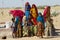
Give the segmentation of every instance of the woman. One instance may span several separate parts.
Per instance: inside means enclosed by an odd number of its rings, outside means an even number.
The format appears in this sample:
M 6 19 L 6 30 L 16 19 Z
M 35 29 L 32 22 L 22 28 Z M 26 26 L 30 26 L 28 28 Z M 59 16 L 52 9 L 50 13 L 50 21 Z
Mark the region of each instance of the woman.
M 38 11 L 36 6 L 37 5 L 33 4 L 31 9 L 30 10 L 30 14 L 31 14 L 34 25 L 37 25 L 37 21 L 36 20 L 38 15 Z
M 37 18 L 37 23 L 38 21 L 37 27 L 38 25 L 37 30 L 37 36 L 41 36 L 43 39 L 44 29 L 44 19 L 41 13 L 39 13 L 39 16 Z
M 50 6 L 47 6 L 44 11 L 44 15 L 43 15 L 45 20 L 46 26 L 45 30 L 45 34 L 48 38 L 49 35 L 52 36 L 52 32 L 51 34 L 52 30 L 52 25 L 50 15 Z
M 25 7 L 25 14 L 27 21 L 29 19 L 30 11 L 31 7 L 29 3 L 30 2 L 26 2 Z
M 35 36 L 37 32 L 36 27 L 37 29 L 37 20 L 38 12 L 37 8 L 35 4 L 33 4 L 31 10 L 30 8 L 30 12 L 32 19 L 31 18 L 34 28 L 34 34 Z

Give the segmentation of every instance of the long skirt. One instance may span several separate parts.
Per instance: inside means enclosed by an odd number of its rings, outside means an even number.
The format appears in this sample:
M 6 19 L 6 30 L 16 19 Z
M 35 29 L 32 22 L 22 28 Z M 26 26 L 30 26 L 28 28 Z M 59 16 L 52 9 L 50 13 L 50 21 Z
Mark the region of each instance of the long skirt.
M 28 36 L 28 27 L 27 26 L 23 26 L 23 37 Z
M 44 33 L 44 28 L 42 23 L 40 22 L 38 22 L 37 30 L 37 34 L 38 38 L 39 36 L 43 37 Z
M 52 24 L 51 26 L 50 22 L 46 21 L 46 25 L 45 32 L 45 36 L 48 36 L 46 37 L 51 36 L 52 36 Z
M 29 36 L 36 36 L 37 32 L 37 26 L 36 25 L 34 26 L 35 25 L 28 27 L 28 32 Z
M 33 26 L 28 26 L 28 35 L 29 37 L 33 36 Z
M 33 32 L 35 37 L 37 34 L 37 25 L 34 25 L 33 28 Z
M 21 37 L 21 25 L 19 23 L 17 26 L 17 37 Z

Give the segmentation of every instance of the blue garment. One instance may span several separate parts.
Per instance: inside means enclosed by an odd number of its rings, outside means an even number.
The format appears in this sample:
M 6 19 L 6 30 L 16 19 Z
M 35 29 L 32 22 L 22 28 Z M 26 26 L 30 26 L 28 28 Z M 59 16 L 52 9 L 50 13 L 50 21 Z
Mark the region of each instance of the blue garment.
M 29 19 L 30 11 L 25 11 L 26 20 L 28 20 Z
M 45 29 L 45 25 L 44 18 L 43 16 L 38 16 L 37 18 L 37 22 L 42 22 L 44 26 Z
M 17 27 L 19 19 L 19 17 L 16 17 L 15 20 L 15 29 L 14 27 L 15 33 L 17 31 Z
M 38 22 L 43 22 L 43 17 L 42 16 L 38 16 L 37 19 Z
M 16 17 L 15 20 L 16 25 L 17 24 L 19 20 L 19 17 Z
M 25 12 L 26 20 L 30 19 L 29 18 L 30 12 L 30 7 L 31 9 L 30 5 L 26 6 L 25 7 Z

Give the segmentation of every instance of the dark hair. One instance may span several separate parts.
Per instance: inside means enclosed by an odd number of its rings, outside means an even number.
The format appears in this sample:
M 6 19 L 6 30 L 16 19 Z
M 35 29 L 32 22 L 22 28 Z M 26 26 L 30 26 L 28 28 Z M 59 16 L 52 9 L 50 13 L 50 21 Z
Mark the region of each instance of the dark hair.
M 43 15 L 41 14 L 43 13 L 39 12 L 40 15 Z
M 50 6 L 45 6 L 48 8 L 46 9 L 50 8 Z
M 50 6 L 47 7 L 50 8 Z
M 14 19 L 16 18 L 12 18 L 12 21 L 16 20 Z
M 36 5 L 34 4 L 32 4 L 32 8 L 34 6 L 35 9 L 38 16 L 38 11 Z

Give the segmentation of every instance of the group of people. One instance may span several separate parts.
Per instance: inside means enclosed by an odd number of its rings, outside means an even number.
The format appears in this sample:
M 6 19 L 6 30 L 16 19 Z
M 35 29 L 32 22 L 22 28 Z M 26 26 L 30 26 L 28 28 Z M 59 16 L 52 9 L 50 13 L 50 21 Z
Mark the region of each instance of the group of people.
M 41 36 L 42 39 L 44 35 L 49 36 L 49 35 L 52 36 L 52 34 L 53 22 L 50 16 L 50 6 L 48 6 L 44 9 L 43 16 L 41 12 L 38 13 L 38 12 L 37 8 L 35 4 L 32 4 L 32 8 L 29 3 L 28 1 L 25 5 L 25 13 L 23 13 L 19 12 L 21 13 L 20 16 L 20 17 L 15 15 L 15 17 L 13 14 L 12 23 L 13 21 L 12 25 L 13 29 L 13 34 L 12 32 L 13 37 L 24 37 L 28 36 L 26 37 L 37 36 L 37 37 Z M 16 13 L 18 13 L 17 11 Z

